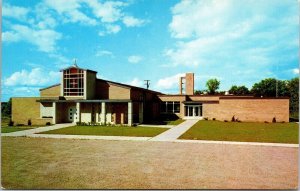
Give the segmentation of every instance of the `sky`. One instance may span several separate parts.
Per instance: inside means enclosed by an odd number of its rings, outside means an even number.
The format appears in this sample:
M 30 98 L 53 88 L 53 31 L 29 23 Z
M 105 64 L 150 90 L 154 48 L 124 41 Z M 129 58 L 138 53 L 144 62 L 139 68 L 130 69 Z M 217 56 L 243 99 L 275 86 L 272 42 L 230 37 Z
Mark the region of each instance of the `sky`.
M 79 67 L 97 71 L 98 78 L 119 82 L 141 87 L 145 87 L 144 80 L 150 80 L 150 89 L 164 93 L 175 94 L 179 92 L 178 84 L 179 78 L 188 72 L 193 72 L 195 76 L 195 90 L 206 90 L 205 84 L 208 79 L 215 78 L 221 81 L 220 90 L 226 91 L 233 85 L 244 85 L 250 89 L 254 83 L 266 78 L 275 78 L 283 80 L 287 80 L 299 75 L 299 27 L 298 0 L 201 0 L 133 0 L 123 1 L 81 0 L 2 0 L 2 101 L 6 101 L 11 97 L 22 97 L 39 96 L 39 89 L 61 82 L 59 70 L 73 65 L 75 58 Z

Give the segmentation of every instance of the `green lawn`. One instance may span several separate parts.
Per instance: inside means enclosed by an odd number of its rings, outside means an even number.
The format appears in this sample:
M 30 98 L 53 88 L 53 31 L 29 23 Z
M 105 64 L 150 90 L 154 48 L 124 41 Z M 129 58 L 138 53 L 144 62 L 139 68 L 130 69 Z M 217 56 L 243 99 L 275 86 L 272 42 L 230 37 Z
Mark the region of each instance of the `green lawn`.
M 31 129 L 36 127 L 32 126 L 8 126 L 6 127 L 1 127 L 1 133 L 8 133 L 18 131 L 26 130 Z
M 164 121 L 168 124 L 166 125 L 178 125 L 185 121 L 186 120 L 180 119 L 176 119 L 178 120 L 170 121 Z
M 298 133 L 299 129 L 297 123 L 248 123 L 244 122 L 240 123 L 236 122 L 205 121 L 199 121 L 191 128 L 184 134 L 179 138 L 182 139 L 208 140 L 226 141 L 230 141 L 253 142 L 260 142 L 283 143 L 298 143 Z
M 126 136 L 145 137 L 152 137 L 157 135 L 169 129 L 165 128 L 151 127 L 136 127 L 116 126 L 71 126 L 73 127 L 68 127 L 60 129 L 43 132 L 40 134 L 55 134 L 76 135 L 92 135 L 113 136 Z

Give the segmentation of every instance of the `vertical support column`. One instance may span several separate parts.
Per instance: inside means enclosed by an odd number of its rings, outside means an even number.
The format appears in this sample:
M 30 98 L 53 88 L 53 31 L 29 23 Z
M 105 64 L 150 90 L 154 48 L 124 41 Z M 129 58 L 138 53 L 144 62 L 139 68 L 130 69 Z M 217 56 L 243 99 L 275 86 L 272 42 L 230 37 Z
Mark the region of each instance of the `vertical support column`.
M 52 104 L 53 108 L 53 112 L 52 116 L 53 116 L 52 120 L 52 124 L 56 124 L 57 120 L 56 122 L 56 102 L 53 102 Z
M 132 102 L 128 102 L 128 126 L 132 126 L 133 122 L 132 121 L 132 110 L 133 110 L 132 106 Z
M 100 122 L 104 124 L 106 123 L 106 104 L 107 103 L 103 102 L 101 104 L 101 118 L 100 116 L 101 120 Z
M 77 102 L 76 105 L 76 119 L 73 121 L 77 122 L 81 122 L 81 113 L 80 106 L 80 102 Z
M 143 103 L 139 103 L 139 123 L 143 123 Z

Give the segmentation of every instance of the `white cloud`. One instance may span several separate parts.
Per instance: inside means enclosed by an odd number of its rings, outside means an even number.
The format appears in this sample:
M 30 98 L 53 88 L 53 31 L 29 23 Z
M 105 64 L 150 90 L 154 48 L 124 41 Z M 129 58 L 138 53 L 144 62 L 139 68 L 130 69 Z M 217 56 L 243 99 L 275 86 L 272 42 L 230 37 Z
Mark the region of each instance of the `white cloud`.
M 133 55 L 128 57 L 128 62 L 133 63 L 139 63 L 142 59 L 142 57 L 137 55 Z
M 244 83 L 248 85 L 264 78 L 274 76 L 273 72 L 275 64 L 284 67 L 295 68 L 298 62 L 298 20 L 299 22 L 297 5 L 292 1 L 286 1 L 274 0 L 271 2 L 247 0 L 248 6 L 245 6 L 245 1 L 225 0 L 185 0 L 178 3 L 171 9 L 172 13 L 172 20 L 169 25 L 170 36 L 175 40 L 174 45 L 165 49 L 164 54 L 168 60 L 170 65 L 177 67 L 188 67 L 197 69 L 197 74 L 202 75 L 219 76 L 224 78 L 221 82 L 221 88 L 227 87 L 235 83 Z
M 183 73 L 178 73 L 178 74 L 171 76 L 163 78 L 158 80 L 155 86 L 156 89 L 161 90 L 165 90 L 174 89 L 178 88 L 178 92 L 179 91 L 179 87 L 178 82 L 179 84 L 179 78 L 185 76 L 185 74 Z
M 138 78 L 134 78 L 133 80 L 126 83 L 127 84 L 134 86 L 141 87 L 143 86 L 143 81 Z
M 118 33 L 121 29 L 122 28 L 118 25 L 106 24 L 108 25 L 105 25 L 106 30 L 105 31 L 101 31 L 97 34 L 100 36 L 104 36 L 108 34 L 114 34 Z
M 109 51 L 105 50 L 100 50 L 98 51 L 97 51 L 95 56 L 97 57 L 106 56 L 114 57 L 113 53 Z
M 87 15 L 80 11 L 81 5 L 81 1 L 77 0 L 70 0 L 66 1 L 56 0 L 45 0 L 45 4 L 51 8 L 57 11 L 59 14 L 64 16 L 64 22 L 70 22 L 74 23 L 79 22 L 82 24 L 91 25 L 96 25 L 97 23 L 98 22 L 94 19 L 87 16 Z
M 128 27 L 136 27 L 141 26 L 147 21 L 140 19 L 138 19 L 134 17 L 130 16 L 126 16 L 124 17 L 123 18 L 123 23 Z
M 59 82 L 60 76 L 60 72 L 46 71 L 45 71 L 40 68 L 33 68 L 31 71 L 23 70 L 13 73 L 12 75 L 5 79 L 4 80 L 4 85 L 7 86 L 37 86 L 48 85 L 52 83 L 56 83 Z
M 118 21 L 123 15 L 121 8 L 128 5 L 126 3 L 118 1 L 106 1 L 103 3 L 97 1 L 91 0 L 86 0 L 88 1 L 84 1 L 92 8 L 94 14 L 96 17 L 101 19 L 101 22 L 108 23 L 112 23 Z
M 296 68 L 292 70 L 293 74 L 299 74 L 299 68 Z
M 60 39 L 61 39 L 62 35 L 59 33 L 53 30 L 47 29 L 40 29 L 42 30 L 37 29 L 33 29 L 28 27 L 24 25 L 17 25 L 19 24 L 11 26 L 12 30 L 13 31 L 7 31 L 3 33 L 2 32 L 3 41 L 5 42 L 9 42 L 26 41 L 37 46 L 40 51 L 47 52 L 51 52 L 55 51 L 56 47 L 56 41 Z
M 23 7 L 13 6 L 12 6 L 8 4 L 4 4 L 2 8 L 2 16 L 4 17 L 8 17 L 15 18 L 21 20 L 25 20 L 27 17 L 27 15 L 29 11 L 29 9 Z

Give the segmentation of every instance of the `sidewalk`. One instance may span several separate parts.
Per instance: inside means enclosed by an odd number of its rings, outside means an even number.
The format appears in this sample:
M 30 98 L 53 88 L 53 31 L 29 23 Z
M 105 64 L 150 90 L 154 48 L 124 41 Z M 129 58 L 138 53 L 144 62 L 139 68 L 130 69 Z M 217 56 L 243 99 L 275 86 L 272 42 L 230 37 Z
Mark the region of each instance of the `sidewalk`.
M 1 133 L 1 136 L 25 136 L 46 131 L 58 129 L 66 127 L 72 126 L 75 124 L 71 123 L 66 123 L 62 124 L 57 124 L 50 126 L 40 127 L 27 130 L 19 131 L 8 133 Z
M 164 132 L 149 140 L 154 141 L 173 141 L 177 139 L 179 137 L 189 129 L 197 122 L 198 122 L 198 119 L 190 119 L 192 120 L 187 120 L 180 124 L 172 128 L 171 129 Z

